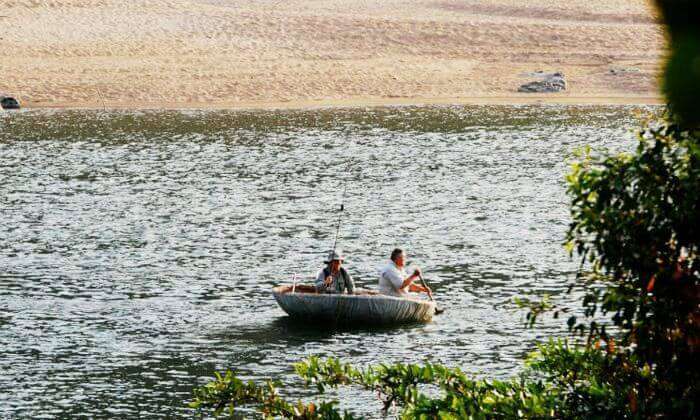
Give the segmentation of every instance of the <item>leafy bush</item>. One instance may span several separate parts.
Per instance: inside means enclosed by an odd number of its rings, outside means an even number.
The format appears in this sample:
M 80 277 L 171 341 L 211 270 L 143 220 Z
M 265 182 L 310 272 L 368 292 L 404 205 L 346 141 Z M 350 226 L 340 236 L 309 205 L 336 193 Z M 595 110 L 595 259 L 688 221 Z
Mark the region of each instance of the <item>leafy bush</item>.
M 223 376 L 216 372 L 216 379 L 203 387 L 197 388 L 194 392 L 194 400 L 190 403 L 190 407 L 201 412 L 208 410 L 214 415 L 219 417 L 227 408 L 229 415 L 233 416 L 237 407 L 254 407 L 266 418 L 282 417 L 303 420 L 325 419 L 330 420 L 351 420 L 355 418 L 346 413 L 340 414 L 335 406 L 336 402 L 325 402 L 318 404 L 313 403 L 305 404 L 301 402 L 294 404 L 289 403 L 280 396 L 277 390 L 277 384 L 271 381 L 262 386 L 257 385 L 250 381 L 245 383 L 231 372 L 227 371 Z
M 570 418 L 588 416 L 608 416 L 625 417 L 631 414 L 626 405 L 627 398 L 606 375 L 609 361 L 605 351 L 591 347 L 571 347 L 564 341 L 551 341 L 529 357 L 524 371 L 520 376 L 509 381 L 472 380 L 458 368 L 450 368 L 437 364 L 427 363 L 423 365 L 405 364 L 382 365 L 359 369 L 335 359 L 322 360 L 314 357 L 294 365 L 297 374 L 321 393 L 330 387 L 355 386 L 375 392 L 381 397 L 385 415 L 393 405 L 401 407 L 400 417 L 408 419 L 519 418 Z M 200 410 L 213 409 L 218 416 L 228 405 L 231 411 L 238 406 L 255 406 L 264 417 L 280 417 L 298 419 L 353 419 L 352 414 L 339 412 L 334 401 L 319 404 L 289 403 L 279 396 L 271 383 L 259 387 L 251 383 L 244 383 L 228 371 L 224 376 L 217 375 L 217 380 L 197 390 L 192 407 Z M 427 394 L 425 390 L 428 384 L 440 391 Z
M 576 164 L 568 178 L 570 194 L 573 198 L 571 212 L 573 221 L 568 235 L 570 247 L 593 264 L 592 282 L 602 284 L 605 288 L 590 288 L 584 300 L 587 315 L 594 316 L 598 310 L 610 317 L 618 332 L 614 338 L 605 330 L 605 326 L 591 322 L 588 329 L 591 339 L 614 343 L 609 352 L 615 360 L 608 374 L 622 376 L 629 385 L 630 405 L 642 416 L 675 414 L 681 416 L 697 415 L 698 387 L 698 369 L 689 369 L 700 348 L 700 296 L 698 284 L 700 265 L 700 140 L 697 133 L 683 128 L 672 116 L 664 121 L 651 121 L 641 130 L 636 153 L 593 157 L 589 154 Z

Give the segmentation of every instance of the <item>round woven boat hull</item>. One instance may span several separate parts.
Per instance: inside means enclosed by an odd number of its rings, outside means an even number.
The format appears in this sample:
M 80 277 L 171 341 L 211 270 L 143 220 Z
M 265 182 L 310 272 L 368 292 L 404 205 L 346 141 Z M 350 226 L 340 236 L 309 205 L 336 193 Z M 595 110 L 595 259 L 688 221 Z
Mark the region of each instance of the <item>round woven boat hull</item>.
M 353 295 L 341 294 L 320 294 L 308 292 L 308 287 L 298 286 L 295 293 L 291 293 L 291 286 L 280 286 L 273 289 L 273 295 L 281 308 L 289 315 L 294 318 L 314 320 L 325 322 L 332 321 L 336 323 L 393 324 L 422 322 L 423 323 L 430 322 L 435 312 L 435 304 L 432 302 L 409 298 L 400 298 L 377 294 L 365 294 L 361 292 Z

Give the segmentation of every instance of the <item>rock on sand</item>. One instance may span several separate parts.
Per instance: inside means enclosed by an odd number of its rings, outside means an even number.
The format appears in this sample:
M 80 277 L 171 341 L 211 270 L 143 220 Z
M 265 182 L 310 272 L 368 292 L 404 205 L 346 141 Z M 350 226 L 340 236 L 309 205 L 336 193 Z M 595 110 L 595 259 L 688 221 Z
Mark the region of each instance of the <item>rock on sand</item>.
M 531 81 L 522 85 L 518 88 L 518 92 L 533 93 L 547 93 L 558 92 L 566 90 L 567 85 L 564 74 L 561 72 L 550 73 L 537 72 L 530 74 L 539 78 L 540 80 Z

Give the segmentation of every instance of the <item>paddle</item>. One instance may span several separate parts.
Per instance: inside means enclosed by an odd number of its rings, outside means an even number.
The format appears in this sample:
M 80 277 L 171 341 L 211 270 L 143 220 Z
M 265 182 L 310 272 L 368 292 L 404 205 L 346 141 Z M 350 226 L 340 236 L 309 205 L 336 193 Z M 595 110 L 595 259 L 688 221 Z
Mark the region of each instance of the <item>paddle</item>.
M 431 290 L 428 286 L 423 277 L 422 274 L 419 274 L 419 278 L 423 287 L 427 289 Z M 439 308 L 436 303 L 436 305 L 435 314 L 438 315 L 444 312 L 444 308 Z M 430 301 L 435 302 L 432 296 L 432 290 L 430 294 L 428 294 Z

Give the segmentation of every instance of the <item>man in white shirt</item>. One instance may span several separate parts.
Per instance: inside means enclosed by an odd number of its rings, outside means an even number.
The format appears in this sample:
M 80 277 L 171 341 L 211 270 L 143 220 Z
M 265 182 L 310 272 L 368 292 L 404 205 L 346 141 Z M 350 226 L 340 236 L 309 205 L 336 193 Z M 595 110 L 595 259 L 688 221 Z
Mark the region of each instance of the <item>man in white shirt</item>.
M 405 253 L 399 248 L 393 250 L 390 256 L 391 260 L 381 271 L 379 282 L 379 290 L 382 294 L 400 297 L 405 297 L 410 292 L 424 292 L 432 297 L 431 289 L 412 283 L 421 276 L 421 271 L 418 267 L 409 277 L 405 271 Z

